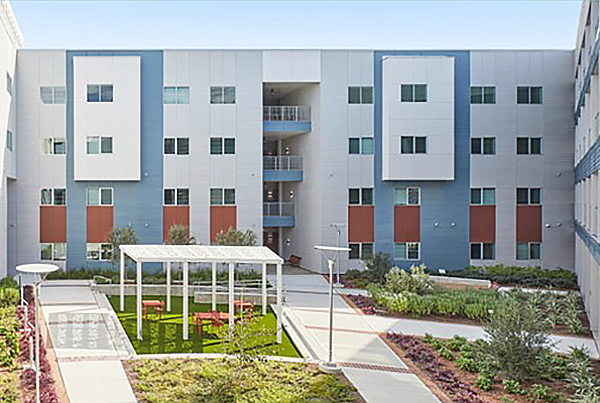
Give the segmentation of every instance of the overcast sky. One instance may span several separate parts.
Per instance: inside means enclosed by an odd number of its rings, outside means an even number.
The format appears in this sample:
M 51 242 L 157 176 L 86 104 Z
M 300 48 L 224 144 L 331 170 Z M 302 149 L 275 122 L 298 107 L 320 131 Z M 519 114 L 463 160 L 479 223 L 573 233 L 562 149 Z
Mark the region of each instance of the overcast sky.
M 245 1 L 210 2 L 206 1 L 35 1 L 13 0 L 12 5 L 25 39 L 25 47 L 83 49 L 108 48 L 293 48 L 444 49 L 537 48 L 573 49 L 581 1 L 378 1 L 267 1 L 263 2 Z

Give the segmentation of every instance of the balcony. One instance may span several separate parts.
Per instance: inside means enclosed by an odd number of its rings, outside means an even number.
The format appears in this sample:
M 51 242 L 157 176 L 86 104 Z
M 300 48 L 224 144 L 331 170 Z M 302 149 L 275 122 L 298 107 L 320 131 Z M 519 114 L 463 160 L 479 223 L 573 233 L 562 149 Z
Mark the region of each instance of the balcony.
M 291 227 L 295 226 L 294 204 L 291 202 L 265 202 L 263 205 L 263 227 Z
M 308 133 L 312 130 L 311 119 L 311 113 L 310 106 L 263 106 L 263 131 L 266 136 L 281 139 L 289 137 L 298 134 Z
M 263 181 L 272 182 L 282 182 L 303 181 L 303 160 L 302 156 L 286 155 L 284 156 L 263 156 Z

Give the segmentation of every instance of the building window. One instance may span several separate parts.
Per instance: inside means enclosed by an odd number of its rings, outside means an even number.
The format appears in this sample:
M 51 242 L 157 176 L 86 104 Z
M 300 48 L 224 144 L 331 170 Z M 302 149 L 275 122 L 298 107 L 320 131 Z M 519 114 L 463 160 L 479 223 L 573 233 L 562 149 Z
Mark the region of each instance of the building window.
M 496 104 L 496 86 L 472 86 L 471 89 L 471 104 Z
M 169 155 L 174 155 L 176 152 L 176 142 L 175 138 L 165 138 L 164 141 L 164 154 Z
M 87 154 L 109 154 L 113 153 L 113 141 L 112 137 L 88 136 L 87 139 Z
M 350 249 L 349 254 L 349 259 L 360 259 L 365 260 L 373 255 L 373 243 L 352 243 L 348 245 Z
M 113 188 L 87 188 L 87 206 L 98 206 L 100 205 L 107 206 L 113 205 Z
M 356 86 L 348 87 L 348 104 L 373 104 L 373 86 L 361 86 L 363 87 Z
M 537 260 L 541 259 L 541 243 L 518 243 L 516 249 L 516 256 L 517 260 Z
M 517 188 L 517 205 L 541 205 L 541 188 Z
M 86 243 L 86 256 L 87 260 L 107 261 L 111 261 L 112 251 L 112 245 L 108 243 Z
M 225 138 L 223 144 L 224 142 L 224 154 L 228 155 L 232 155 L 235 154 L 235 148 L 236 150 L 235 143 L 235 138 Z
M 43 138 L 42 141 L 42 154 L 51 155 L 66 155 L 66 138 Z
M 176 199 L 175 197 L 176 193 L 176 189 L 164 189 L 164 205 L 175 205 L 176 203 Z
M 40 259 L 44 261 L 52 261 L 50 260 L 58 261 L 62 261 L 66 260 L 66 243 L 41 243 L 40 246 Z
M 235 189 L 212 188 L 210 191 L 210 199 L 211 205 L 235 205 Z
M 40 205 L 50 205 L 61 206 L 66 205 L 66 189 L 62 188 L 57 188 L 53 189 L 41 189 L 41 194 Z
M 189 189 L 182 188 L 178 188 L 176 194 L 177 192 L 177 205 L 189 205 Z
M 236 104 L 236 87 L 230 86 L 224 87 L 226 86 L 211 86 L 210 89 L 210 104 Z
M 401 102 L 427 102 L 427 84 L 401 84 L 401 91 L 400 98 Z
M 360 154 L 360 138 L 349 138 L 349 154 Z
M 180 155 L 189 155 L 189 138 L 177 138 L 177 154 Z
M 481 138 L 471 138 L 471 154 L 495 155 L 496 153 L 495 141 L 495 137 L 485 137 Z
M 408 242 L 406 243 L 395 243 L 394 254 L 394 258 L 397 260 L 420 260 L 420 243 L 416 242 Z
M 471 253 L 471 260 L 495 260 L 495 243 L 470 243 Z
M 236 150 L 235 142 L 235 138 L 230 138 L 210 137 L 210 151 L 211 155 L 223 155 L 221 154 L 231 155 L 235 154 L 235 148 Z
M 178 86 L 176 87 L 164 87 L 163 100 L 164 104 L 189 104 L 190 97 L 189 86 Z
M 365 137 L 361 138 L 349 138 L 349 154 L 355 154 L 372 155 L 374 152 L 374 141 L 372 137 Z
M 517 154 L 521 155 L 524 154 L 541 154 L 541 137 L 531 137 L 533 138 L 525 137 L 517 137 Z
M 173 188 L 169 189 L 164 189 L 164 198 L 163 205 L 189 205 L 189 189 L 185 188 Z
M 373 205 L 373 188 L 364 188 L 360 189 L 356 188 L 350 188 L 349 191 L 349 205 Z
M 427 144 L 426 137 L 421 136 L 417 137 L 413 136 L 401 136 L 400 148 L 401 154 L 425 154 L 427 151 Z
M 420 205 L 420 188 L 416 187 L 409 187 L 407 188 L 399 188 L 395 189 L 395 205 Z
M 87 84 L 87 102 L 103 102 L 101 103 L 113 102 L 113 84 Z
M 63 86 L 40 86 L 40 95 L 41 99 L 44 104 L 66 104 L 66 88 Z
M 517 104 L 543 104 L 543 90 L 541 86 L 532 87 L 518 86 L 517 89 Z
M 8 151 L 13 151 L 13 135 L 12 131 L 7 131 L 6 143 L 6 147 Z
M 495 188 L 471 188 L 470 205 L 495 205 Z
M 7 72 L 6 73 L 6 87 L 7 91 L 11 97 L 13 94 L 13 80 L 11 75 Z

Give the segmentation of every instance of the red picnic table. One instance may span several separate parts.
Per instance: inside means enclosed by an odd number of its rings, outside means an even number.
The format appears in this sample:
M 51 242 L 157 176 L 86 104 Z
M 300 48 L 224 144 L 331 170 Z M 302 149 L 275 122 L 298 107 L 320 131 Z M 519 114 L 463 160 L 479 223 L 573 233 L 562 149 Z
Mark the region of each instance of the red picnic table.
M 195 312 L 194 316 L 196 324 L 198 327 L 198 332 L 201 339 L 202 337 L 202 325 L 205 320 L 209 321 L 213 327 L 222 327 L 224 322 L 229 320 L 229 314 L 227 313 L 215 311 L 208 312 Z
M 164 303 L 165 305 L 164 301 L 156 300 L 143 300 L 142 303 L 143 314 L 144 318 L 148 319 L 147 310 L 148 306 L 153 308 L 156 315 L 158 315 L 159 319 L 162 317 L 162 314 Z
M 238 310 L 243 311 L 253 310 L 255 304 L 251 301 L 243 300 L 237 300 L 235 301 L 234 302 L 234 312 L 237 312 Z

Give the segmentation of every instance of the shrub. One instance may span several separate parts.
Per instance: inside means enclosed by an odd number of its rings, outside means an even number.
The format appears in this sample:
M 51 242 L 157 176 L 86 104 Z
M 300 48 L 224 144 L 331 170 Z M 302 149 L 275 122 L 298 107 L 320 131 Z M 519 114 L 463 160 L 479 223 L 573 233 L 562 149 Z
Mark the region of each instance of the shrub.
M 480 373 L 477 377 L 475 381 L 474 386 L 475 386 L 482 390 L 486 391 L 490 391 L 492 388 L 494 381 L 494 377 L 491 377 L 484 373 Z
M 571 271 L 563 269 L 548 270 L 537 267 L 520 267 L 497 265 L 496 266 L 480 267 L 468 267 L 462 270 L 451 271 L 445 274 L 449 276 L 468 278 L 483 279 L 489 280 L 501 284 L 516 284 L 531 287 L 550 287 L 570 289 L 578 289 L 576 274 Z
M 366 276 L 373 282 L 377 284 L 384 284 L 386 277 L 386 275 L 390 270 L 393 265 L 391 258 L 386 253 L 378 252 L 373 255 L 369 255 L 365 260 L 366 269 L 365 272 Z
M 385 285 L 388 291 L 395 293 L 400 293 L 407 292 L 422 295 L 433 290 L 433 286 L 426 271 L 426 266 L 421 265 L 419 266 L 412 266 L 409 273 L 397 267 L 392 268 L 385 276 Z
M 581 318 L 583 311 L 580 304 L 579 296 L 573 292 L 569 292 L 565 301 L 564 312 L 565 323 L 569 329 L 573 333 L 583 333 L 585 329 L 582 323 Z
M 493 312 L 489 321 L 484 328 L 489 340 L 486 351 L 501 371 L 508 375 L 511 379 L 520 380 L 535 376 L 543 371 L 543 367 L 537 358 L 541 354 L 547 354 L 550 346 L 549 336 L 545 321 L 537 315 L 536 310 L 526 304 L 519 304 L 513 301 L 507 301 L 498 309 Z
M 600 388 L 597 377 L 592 369 L 588 351 L 584 348 L 571 347 L 571 352 L 569 356 L 567 365 L 568 371 L 567 379 L 574 392 L 570 401 L 576 403 L 596 403 L 600 402 Z
M 422 340 L 424 343 L 429 344 L 433 343 L 435 340 L 435 339 L 431 334 L 427 333 L 426 332 Z
M 440 357 L 450 361 L 454 360 L 454 356 L 451 350 L 444 346 L 438 350 L 439 355 Z
M 516 394 L 520 395 L 525 394 L 525 392 L 521 386 L 520 382 L 515 380 L 509 379 L 503 379 L 502 382 L 502 386 L 505 392 L 509 393 L 510 394 Z
M 544 385 L 536 384 L 532 384 L 531 387 L 530 392 L 530 396 L 534 399 L 536 399 L 546 401 L 550 400 L 551 396 L 550 390 L 549 390 L 548 386 Z
M 0 280 L 0 288 L 11 288 L 18 289 L 19 287 L 19 283 L 18 285 L 17 281 L 10 277 L 5 277 Z
M 451 339 L 447 341 L 446 342 L 446 346 L 453 351 L 458 351 L 462 348 L 461 347 L 467 344 L 467 339 L 463 337 L 456 335 Z
M 11 307 L 17 305 L 20 299 L 20 292 L 18 289 L 8 288 L 0 288 L 0 307 Z
M 457 362 L 457 366 L 461 369 L 465 371 L 472 372 L 477 372 L 478 368 L 477 364 L 473 358 L 471 358 L 465 357 L 461 355 L 458 359 Z

